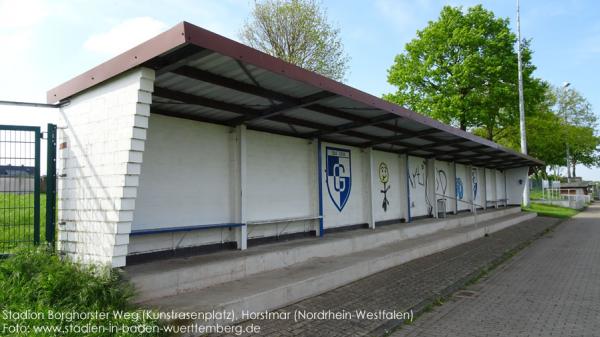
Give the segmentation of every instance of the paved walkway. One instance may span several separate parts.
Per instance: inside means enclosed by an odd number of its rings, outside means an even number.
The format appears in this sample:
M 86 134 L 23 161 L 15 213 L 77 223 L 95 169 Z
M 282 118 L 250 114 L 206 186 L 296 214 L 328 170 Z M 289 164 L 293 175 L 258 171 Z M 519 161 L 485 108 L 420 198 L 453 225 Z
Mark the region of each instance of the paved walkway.
M 600 204 L 595 204 L 573 218 L 562 224 L 551 234 L 539 240 L 508 263 L 492 274 L 490 278 L 467 289 L 474 292 L 471 298 L 469 292 L 455 297 L 447 303 L 424 315 L 411 325 L 404 326 L 393 334 L 394 337 L 407 336 L 415 337 L 420 336 L 435 337 L 448 336 L 465 337 L 472 336 L 482 337 L 491 336 L 559 336 L 563 337 L 576 336 L 600 336 Z
M 331 310 L 336 312 L 362 310 L 373 312 L 380 310 L 395 310 L 406 311 L 446 292 L 452 287 L 477 273 L 480 269 L 501 257 L 507 250 L 511 250 L 534 237 L 548 228 L 557 223 L 556 219 L 538 218 L 510 227 L 486 237 L 478 239 L 442 252 L 421 258 L 368 277 L 318 296 L 304 300 L 279 310 L 292 313 L 297 310 L 315 312 L 323 310 Z M 243 322 L 243 327 L 252 324 L 260 326 L 261 330 L 259 336 L 362 336 L 380 335 L 395 321 L 383 319 L 371 320 L 354 318 L 339 320 L 254 320 Z

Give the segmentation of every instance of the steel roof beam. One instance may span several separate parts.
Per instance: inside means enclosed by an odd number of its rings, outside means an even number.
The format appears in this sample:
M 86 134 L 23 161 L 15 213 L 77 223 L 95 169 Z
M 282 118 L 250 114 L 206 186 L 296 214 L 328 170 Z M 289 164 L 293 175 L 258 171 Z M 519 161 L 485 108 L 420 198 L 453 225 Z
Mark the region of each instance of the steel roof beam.
M 426 137 L 420 137 L 433 143 L 422 145 L 418 145 L 399 141 L 391 142 L 391 144 L 397 144 L 409 148 L 409 152 L 420 150 L 426 150 L 426 152 L 430 152 L 434 153 L 438 150 L 431 151 L 430 149 L 437 147 L 444 146 L 450 146 L 454 144 L 458 144 L 470 141 L 467 139 L 459 139 L 450 141 L 446 141 L 429 137 L 425 138 Z
M 258 110 L 235 104 L 220 101 L 199 96 L 157 87 L 154 90 L 154 95 L 160 97 L 178 101 L 187 104 L 197 105 L 230 112 L 253 118 L 260 117 L 263 110 Z M 323 130 L 331 132 L 337 129 L 333 126 L 327 125 L 319 123 L 288 116 L 280 115 L 270 116 L 270 120 L 283 123 L 310 128 L 317 130 Z M 364 139 L 371 140 L 376 139 L 373 136 L 357 132 L 356 136 Z M 236 126 L 235 122 L 238 118 L 227 120 L 220 123 L 231 126 Z M 305 134 L 298 134 L 304 138 L 314 138 Z M 171 111 L 162 110 L 162 114 L 167 114 Z M 178 113 L 170 113 L 173 115 Z
M 391 143 L 407 139 L 433 134 L 441 132 L 440 130 L 436 129 L 427 129 L 423 130 L 414 132 L 402 131 L 402 134 L 384 138 L 381 140 L 364 144 L 363 147 L 367 147 L 379 145 L 387 143 Z
M 348 124 L 345 128 L 359 128 L 364 126 L 371 125 L 391 131 L 406 134 L 410 134 L 411 130 L 383 123 L 383 122 L 401 118 L 400 116 L 393 114 L 388 114 L 390 118 L 385 118 L 378 122 L 374 122 L 368 118 L 362 117 L 333 108 L 325 106 L 319 104 L 315 104 L 318 100 L 311 102 L 314 104 L 308 104 L 303 103 L 303 99 L 283 94 L 279 92 L 255 85 L 229 78 L 196 68 L 189 66 L 183 66 L 171 71 L 175 74 L 204 82 L 209 83 L 244 93 L 297 106 L 296 108 L 302 108 L 327 115 L 351 121 L 356 124 Z M 436 129 L 431 129 L 437 132 L 442 132 Z M 358 124 L 363 122 L 363 125 Z
M 190 78 L 196 80 L 216 85 L 240 92 L 281 102 L 299 103 L 296 98 L 271 90 L 251 84 L 226 77 L 196 68 L 188 66 L 184 66 L 171 72 L 178 75 Z
M 331 131 L 320 131 L 315 133 L 309 136 L 315 137 L 319 137 L 337 133 L 342 133 L 346 131 L 350 131 L 361 127 L 378 124 L 392 119 L 401 118 L 397 115 L 389 113 L 375 117 L 361 120 L 362 121 L 356 121 L 344 124 L 337 126 Z
M 213 53 L 212 51 L 192 45 L 187 45 L 165 56 L 154 59 L 146 63 L 145 66 L 154 69 L 157 77 L 162 74 L 170 72 L 183 66 L 191 61 L 197 61 Z
M 280 115 L 284 113 L 311 105 L 317 102 L 322 101 L 335 96 L 335 94 L 326 91 L 322 91 L 314 94 L 299 98 L 297 103 L 282 103 L 274 106 L 263 111 L 257 116 L 253 117 L 245 116 L 241 117 L 237 120 L 231 121 L 237 125 L 244 123 L 250 123 L 253 121 L 264 119 L 269 119 L 276 115 Z

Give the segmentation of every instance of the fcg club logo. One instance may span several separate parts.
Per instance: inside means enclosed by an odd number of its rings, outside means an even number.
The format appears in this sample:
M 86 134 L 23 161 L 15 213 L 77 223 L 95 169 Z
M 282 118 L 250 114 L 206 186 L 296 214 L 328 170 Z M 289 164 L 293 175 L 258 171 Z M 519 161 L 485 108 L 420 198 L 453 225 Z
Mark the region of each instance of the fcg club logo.
M 326 147 L 326 180 L 328 192 L 331 200 L 339 211 L 343 209 L 349 198 L 351 189 L 351 154 L 350 150 L 330 147 Z

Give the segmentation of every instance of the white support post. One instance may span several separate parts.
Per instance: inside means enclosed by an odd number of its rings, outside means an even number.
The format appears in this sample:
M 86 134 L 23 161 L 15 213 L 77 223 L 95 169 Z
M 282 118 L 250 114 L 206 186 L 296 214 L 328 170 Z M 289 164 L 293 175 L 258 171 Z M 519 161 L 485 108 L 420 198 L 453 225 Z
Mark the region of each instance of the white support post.
M 504 198 L 505 208 L 509 207 L 508 206 L 508 200 L 507 187 L 507 183 L 506 170 L 503 170 L 504 192 Z
M 367 160 L 367 170 L 368 184 L 366 184 L 367 188 L 367 200 L 366 204 L 369 205 L 367 212 L 369 228 L 375 229 L 375 217 L 374 212 L 376 206 L 375 204 L 375 196 L 374 198 L 375 187 L 373 186 L 373 182 L 375 178 L 375 165 L 373 155 L 373 151 L 372 147 L 370 147 L 366 149 L 365 148 Z
M 429 200 L 431 204 L 433 216 L 434 218 L 438 218 L 437 202 L 436 189 L 436 180 L 435 178 L 436 174 L 435 159 L 426 159 L 426 167 L 427 187 L 426 185 L 427 193 L 425 193 L 429 196 Z
M 465 167 L 466 175 L 465 173 L 464 192 L 464 196 L 466 197 L 467 201 L 471 203 L 469 206 L 470 206 L 471 212 L 476 212 L 475 207 L 473 204 L 474 200 L 473 195 L 472 172 L 472 167 L 473 166 L 469 165 Z
M 480 187 L 482 194 L 483 205 L 482 205 L 484 210 L 488 209 L 487 208 L 487 169 L 485 168 L 483 168 L 482 173 L 483 171 L 483 175 L 480 180 Z
M 400 205 L 399 206 L 402 211 L 402 215 L 409 223 L 409 211 L 410 213 L 409 204 L 409 195 L 408 170 L 407 163 L 408 163 L 406 153 L 399 156 L 400 181 L 398 182 L 399 191 L 401 191 L 401 196 L 399 201 Z M 406 197 L 402 198 L 402 196 L 403 195 Z
M 324 233 L 323 232 L 323 228 L 324 216 L 323 211 L 322 178 L 323 171 L 322 164 L 322 153 L 321 151 L 322 147 L 321 142 L 317 139 L 313 139 L 315 157 L 314 166 L 316 168 L 314 176 L 315 177 L 313 186 L 315 191 L 313 195 L 315 196 L 316 212 L 320 217 L 317 224 L 316 223 L 315 233 L 317 237 L 322 237 Z
M 493 179 L 494 193 L 495 207 L 497 210 L 498 206 L 498 199 L 497 180 L 497 170 L 495 169 L 493 169 Z
M 456 193 L 456 182 L 457 178 L 456 169 L 456 162 L 452 162 L 451 169 L 451 176 L 452 180 L 449 186 L 451 186 L 450 192 L 453 199 L 449 199 L 452 200 L 453 208 L 452 206 L 453 213 L 455 216 L 458 212 L 458 199 Z
M 238 217 L 241 224 L 236 234 L 237 249 L 241 250 L 247 250 L 247 245 L 248 235 L 246 221 L 246 213 L 245 209 L 246 205 L 246 163 L 247 155 L 246 132 L 246 125 L 241 125 L 236 128 L 237 142 L 238 167 L 239 181 L 238 179 L 239 187 L 238 193 L 239 199 L 239 212 Z

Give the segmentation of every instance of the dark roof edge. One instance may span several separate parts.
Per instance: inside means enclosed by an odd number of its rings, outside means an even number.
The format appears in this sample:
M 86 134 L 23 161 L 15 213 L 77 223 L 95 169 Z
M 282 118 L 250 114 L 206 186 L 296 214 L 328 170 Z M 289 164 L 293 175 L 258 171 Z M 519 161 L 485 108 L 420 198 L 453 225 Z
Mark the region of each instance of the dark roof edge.
M 286 62 L 240 43 L 186 22 L 181 22 L 172 28 L 141 44 L 52 89 L 47 92 L 47 103 L 53 103 L 65 99 L 141 64 L 164 53 L 188 43 L 211 50 L 216 52 L 290 78 L 357 101 L 362 103 L 418 122 L 432 128 L 438 129 L 483 145 L 509 153 L 531 161 L 544 166 L 542 161 L 504 147 L 498 144 L 467 132 L 450 126 L 428 117 L 414 112 L 410 110 L 344 84 Z

